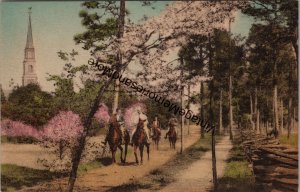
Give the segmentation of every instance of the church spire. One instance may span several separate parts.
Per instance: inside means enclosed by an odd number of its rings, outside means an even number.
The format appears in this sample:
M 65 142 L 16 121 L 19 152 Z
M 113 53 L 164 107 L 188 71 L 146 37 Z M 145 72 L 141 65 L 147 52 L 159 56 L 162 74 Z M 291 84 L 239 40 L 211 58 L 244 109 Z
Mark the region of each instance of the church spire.
M 33 48 L 33 42 L 32 33 L 31 18 L 31 11 L 32 7 L 31 6 L 28 10 L 29 17 L 28 28 L 27 35 L 26 48 Z
M 31 6 L 29 9 L 28 15 L 29 13 L 29 20 L 28 27 L 26 44 L 24 52 L 23 71 L 22 81 L 22 85 L 25 86 L 31 83 L 38 84 L 36 72 L 37 72 L 36 68 L 35 51 L 33 44 L 32 28 L 31 23 Z

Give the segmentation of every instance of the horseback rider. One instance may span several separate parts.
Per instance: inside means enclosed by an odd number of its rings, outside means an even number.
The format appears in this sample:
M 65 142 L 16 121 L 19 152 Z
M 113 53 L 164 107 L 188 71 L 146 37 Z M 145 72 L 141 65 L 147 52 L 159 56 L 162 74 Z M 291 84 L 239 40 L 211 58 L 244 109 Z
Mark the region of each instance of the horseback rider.
M 154 129 L 157 129 L 160 133 L 160 122 L 158 120 L 158 116 L 156 115 L 152 125 L 153 131 L 153 135 L 154 133 Z
M 174 131 L 175 131 L 177 135 L 176 127 L 178 123 L 178 122 L 174 114 L 172 114 L 170 119 L 168 123 L 169 126 L 168 127 L 167 134 L 166 132 L 165 139 L 167 139 L 167 135 L 168 136 L 170 132 L 170 128 L 173 127 L 174 127 Z
M 124 118 L 122 112 L 123 111 L 119 108 L 116 109 L 117 113 L 114 113 L 113 116 L 115 116 L 118 124 L 119 124 L 121 132 L 122 143 L 124 143 L 125 128 L 124 123 Z M 102 144 L 106 145 L 106 144 L 108 140 L 109 132 L 107 129 L 105 140 L 101 142 L 103 143 Z
M 139 121 L 143 121 L 144 123 L 143 129 L 144 129 L 146 136 L 147 143 L 150 144 L 151 141 L 150 140 L 149 132 L 148 123 L 148 119 L 146 115 L 142 112 L 140 108 L 138 108 L 137 111 L 139 119 Z M 132 138 L 133 140 L 133 136 L 137 129 L 137 127 L 135 127 L 132 132 L 130 139 L 130 144 L 132 145 L 133 143 Z
M 154 120 L 153 123 L 153 127 L 155 128 L 159 128 L 160 126 L 160 124 L 158 120 L 158 116 L 156 115 Z

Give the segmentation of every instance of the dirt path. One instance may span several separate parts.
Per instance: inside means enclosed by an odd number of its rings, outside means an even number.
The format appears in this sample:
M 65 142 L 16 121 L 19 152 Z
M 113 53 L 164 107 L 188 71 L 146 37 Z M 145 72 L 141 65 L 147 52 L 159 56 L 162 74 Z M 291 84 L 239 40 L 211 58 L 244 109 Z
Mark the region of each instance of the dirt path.
M 179 150 L 180 145 L 179 140 L 176 145 L 177 150 L 170 150 L 168 141 L 162 138 L 160 145 L 160 149 L 158 150 L 154 149 L 151 145 L 150 158 L 149 162 L 146 158 L 144 159 L 144 165 L 135 165 L 134 162 L 135 162 L 133 152 L 128 156 L 127 163 L 124 167 L 119 164 L 111 165 L 93 170 L 83 175 L 80 175 L 77 180 L 75 186 L 76 191 L 104 191 L 113 187 L 133 181 L 144 176 L 154 169 L 156 169 L 164 164 L 174 156 Z M 62 179 L 52 181 L 54 182 L 41 184 L 41 185 L 29 188 L 24 188 L 24 191 L 58 191 L 62 188 L 65 188 L 67 183 L 67 179 Z M 190 128 L 190 136 L 185 136 L 184 143 L 184 149 L 190 146 L 194 143 L 199 139 L 199 129 L 195 126 Z M 144 158 L 146 156 L 146 152 L 144 150 Z M 121 160 L 117 159 L 118 163 Z M 165 132 L 163 132 L 164 137 Z
M 43 151 L 43 148 L 38 145 L 30 144 L 18 144 L 5 143 L 1 144 L 1 164 L 13 164 L 21 166 L 23 166 L 36 169 L 43 169 L 44 167 L 40 164 L 37 163 L 38 158 L 44 159 L 48 159 L 49 158 L 49 154 L 45 151 Z
M 212 174 L 211 155 L 211 151 L 207 151 L 201 159 L 192 164 L 191 164 L 189 168 L 183 171 L 178 173 L 176 177 L 176 182 L 169 185 L 161 190 L 159 191 L 166 192 L 179 192 L 184 191 L 188 189 L 189 192 L 203 192 L 209 190 L 212 186 Z M 218 177 L 222 176 L 226 164 L 226 160 L 229 154 L 229 151 L 232 147 L 231 141 L 230 141 L 228 136 L 225 136 L 216 146 L 216 150 Z
M 136 179 L 142 177 L 151 171 L 159 167 L 165 163 L 174 155 L 179 152 L 179 148 L 180 144 L 177 141 L 177 150 L 170 150 L 168 141 L 163 139 L 160 146 L 160 150 L 152 149 L 150 153 L 150 161 L 144 160 L 144 164 L 140 166 L 136 166 L 132 164 L 135 160 L 133 154 L 130 154 L 128 160 L 129 164 L 126 166 L 115 165 L 106 167 L 91 171 L 83 176 L 78 178 L 77 183 L 77 187 L 80 189 L 86 189 L 98 191 L 103 191 L 112 187 L 120 185 Z M 199 131 L 196 131 L 194 127 L 190 136 L 185 138 L 185 148 L 191 145 L 196 142 L 199 137 Z
M 0 151 L 1 153 L 1 164 L 12 164 L 31 168 L 38 169 L 45 169 L 45 168 L 42 164 L 38 163 L 38 159 L 49 159 L 53 158 L 53 155 L 51 154 L 38 144 L 19 144 L 5 143 L 1 143 Z M 89 138 L 89 141 L 98 143 L 100 145 L 101 140 L 104 140 L 104 136 L 96 136 L 98 137 L 93 137 Z

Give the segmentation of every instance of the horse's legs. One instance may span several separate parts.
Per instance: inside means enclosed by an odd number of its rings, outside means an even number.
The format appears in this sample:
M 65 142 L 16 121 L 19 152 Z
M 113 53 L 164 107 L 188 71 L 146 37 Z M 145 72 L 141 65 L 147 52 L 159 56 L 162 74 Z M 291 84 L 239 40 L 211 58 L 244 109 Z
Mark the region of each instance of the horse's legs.
M 123 149 L 121 145 L 119 145 L 118 148 L 120 149 L 121 153 L 121 157 L 120 158 L 122 163 L 124 163 L 123 156 Z
M 116 150 L 112 149 L 114 150 L 111 150 L 112 154 L 112 164 L 114 164 L 116 162 L 115 157 Z
M 124 159 L 124 163 L 126 163 L 127 152 L 128 148 L 128 145 L 129 144 L 125 143 L 125 150 L 124 154 L 125 152 L 124 157 L 125 155 Z
M 137 165 L 139 162 L 137 156 L 137 146 L 134 145 L 134 153 Z
M 150 149 L 150 145 L 146 145 L 147 149 L 148 161 L 149 159 L 149 155 Z
M 141 164 L 143 164 L 143 151 L 144 145 L 142 145 L 144 144 L 140 145 L 139 150 L 140 150 L 140 154 Z

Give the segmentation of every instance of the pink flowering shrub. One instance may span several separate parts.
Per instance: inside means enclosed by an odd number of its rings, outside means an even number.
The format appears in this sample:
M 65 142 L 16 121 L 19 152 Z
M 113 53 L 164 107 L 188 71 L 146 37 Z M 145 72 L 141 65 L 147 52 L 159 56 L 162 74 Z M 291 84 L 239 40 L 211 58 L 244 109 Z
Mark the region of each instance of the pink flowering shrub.
M 39 159 L 39 162 L 50 169 L 59 170 L 65 170 L 65 171 L 69 169 L 71 164 L 73 149 L 77 146 L 77 142 L 79 137 L 83 132 L 83 126 L 81 122 L 80 116 L 76 114 L 71 111 L 62 111 L 54 117 L 44 126 L 43 133 L 43 137 L 41 145 L 47 149 L 50 149 L 49 152 L 52 152 L 57 159 L 52 160 L 46 159 Z
M 8 119 L 3 119 L 1 122 L 1 135 L 7 136 L 10 137 L 30 137 L 39 140 L 41 139 L 41 133 L 35 128 L 29 125 L 27 125 L 19 121 L 15 121 Z
M 61 111 L 61 112 L 50 120 L 45 126 L 43 130 L 43 136 L 48 139 L 50 139 L 54 141 L 59 141 L 63 140 L 68 141 L 76 138 L 83 132 L 83 128 L 80 117 L 76 114 L 70 111 Z
M 146 105 L 142 103 L 136 103 L 130 106 L 125 109 L 124 119 L 125 121 L 125 125 L 126 129 L 132 131 L 137 124 L 138 122 L 138 109 L 139 109 L 144 112 L 145 112 L 146 108 Z
M 101 124 L 105 124 L 104 125 L 108 123 L 110 118 L 109 111 L 108 107 L 103 103 L 102 102 L 99 106 L 99 108 L 97 112 L 96 112 L 94 116 L 97 121 Z

